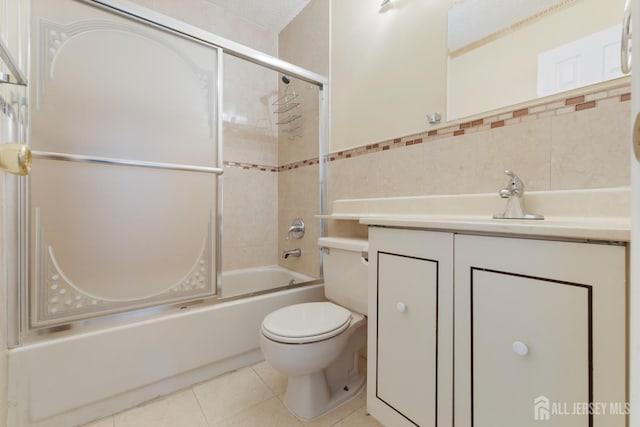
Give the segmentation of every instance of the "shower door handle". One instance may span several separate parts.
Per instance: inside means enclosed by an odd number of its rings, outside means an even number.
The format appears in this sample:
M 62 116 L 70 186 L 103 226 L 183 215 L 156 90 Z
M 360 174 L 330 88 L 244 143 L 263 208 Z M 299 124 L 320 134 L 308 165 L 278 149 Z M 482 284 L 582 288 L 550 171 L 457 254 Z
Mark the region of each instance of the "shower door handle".
M 86 163 L 92 163 L 116 166 L 123 166 L 155 169 L 170 170 L 205 173 L 211 173 L 217 175 L 223 175 L 223 169 L 211 167 L 180 164 L 133 160 L 82 155 L 41 151 L 33 151 L 33 157 L 37 159 Z

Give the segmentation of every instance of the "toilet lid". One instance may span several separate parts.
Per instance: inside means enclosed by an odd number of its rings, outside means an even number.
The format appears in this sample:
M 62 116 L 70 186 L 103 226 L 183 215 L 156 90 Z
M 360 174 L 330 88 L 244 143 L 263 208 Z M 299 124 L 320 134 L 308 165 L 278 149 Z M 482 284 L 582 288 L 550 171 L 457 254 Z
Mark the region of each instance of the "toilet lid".
M 330 302 L 315 302 L 298 304 L 279 309 L 266 316 L 262 324 L 262 331 L 265 336 L 275 341 L 286 343 L 306 343 L 318 341 L 330 338 L 339 334 L 348 328 L 351 318 L 351 311 Z

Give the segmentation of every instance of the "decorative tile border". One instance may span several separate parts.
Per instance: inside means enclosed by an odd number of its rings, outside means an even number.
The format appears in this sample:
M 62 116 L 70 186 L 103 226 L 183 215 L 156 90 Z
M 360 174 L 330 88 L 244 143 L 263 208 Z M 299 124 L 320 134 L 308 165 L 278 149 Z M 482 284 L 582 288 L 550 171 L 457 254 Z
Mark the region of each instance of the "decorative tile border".
M 454 137 L 518 124 L 530 121 L 577 112 L 621 102 L 628 102 L 631 98 L 631 87 L 629 83 L 609 89 L 591 92 L 545 103 L 536 104 L 508 112 L 476 119 L 470 121 L 420 133 L 348 149 L 325 155 L 325 161 L 330 162 L 397 148 L 420 144 L 438 139 Z M 295 169 L 320 163 L 318 157 L 281 166 L 270 166 L 224 161 L 224 165 L 228 167 L 240 167 L 244 169 L 254 169 L 262 171 L 279 172 Z
M 319 164 L 319 157 L 314 158 L 305 160 L 291 163 L 286 165 L 281 166 L 263 165 L 246 163 L 242 162 L 228 161 L 223 161 L 223 165 L 226 167 L 230 167 L 239 168 L 246 170 L 255 170 L 271 172 L 280 172 L 288 170 L 296 169 L 301 167 L 315 165 Z
M 527 107 L 462 123 L 403 137 L 331 153 L 325 157 L 328 162 L 413 145 L 444 138 L 448 138 L 517 124 L 549 117 L 578 112 L 611 104 L 630 101 L 631 97 L 631 88 L 629 83 L 606 90 L 602 90 L 540 104 L 533 104 Z
M 273 172 L 278 172 L 278 166 L 263 165 L 253 164 L 240 162 L 228 161 L 223 161 L 223 165 L 226 167 L 230 167 L 239 168 L 246 170 L 253 170 Z
M 301 167 L 314 165 L 319 164 L 319 159 L 320 158 L 317 157 L 310 159 L 296 162 L 285 165 L 279 167 L 280 172 L 288 170 L 296 169 Z

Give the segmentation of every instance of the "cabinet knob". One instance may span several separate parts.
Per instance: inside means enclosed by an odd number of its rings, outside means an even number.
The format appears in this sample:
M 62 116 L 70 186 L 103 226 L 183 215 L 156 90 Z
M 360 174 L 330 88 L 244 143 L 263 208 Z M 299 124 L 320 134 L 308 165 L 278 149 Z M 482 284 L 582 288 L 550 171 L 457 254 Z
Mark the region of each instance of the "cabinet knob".
M 527 355 L 529 351 L 528 346 L 524 343 L 520 341 L 516 341 L 512 343 L 512 348 L 514 352 L 514 353 L 520 356 L 525 356 Z
M 402 313 L 403 312 L 405 312 L 407 308 L 406 304 L 405 304 L 402 302 L 398 302 L 396 305 L 397 310 Z

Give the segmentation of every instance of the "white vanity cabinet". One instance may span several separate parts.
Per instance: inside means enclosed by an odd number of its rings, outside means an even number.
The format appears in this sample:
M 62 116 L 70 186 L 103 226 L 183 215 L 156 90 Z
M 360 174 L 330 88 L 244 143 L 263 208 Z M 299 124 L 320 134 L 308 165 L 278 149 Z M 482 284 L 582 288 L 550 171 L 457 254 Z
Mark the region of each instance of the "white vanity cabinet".
M 370 227 L 368 411 L 386 426 L 414 425 L 446 427 L 551 426 L 616 427 L 625 425 L 625 417 L 617 414 L 625 410 L 626 393 L 625 308 L 625 270 L 626 248 L 618 245 L 470 235 L 402 229 Z M 592 415 L 587 406 L 596 403 Z
M 624 416 L 615 415 L 626 401 L 625 314 L 625 247 L 615 245 L 461 235 L 455 235 L 455 367 L 455 419 L 457 425 L 476 427 L 516 426 L 611 427 L 626 425 Z M 598 406 L 591 416 L 585 405 L 592 402 L 609 406 Z
M 447 233 L 377 228 L 370 228 L 369 243 L 368 376 L 368 411 L 386 426 L 451 426 L 452 365 L 453 243 L 453 234 Z

